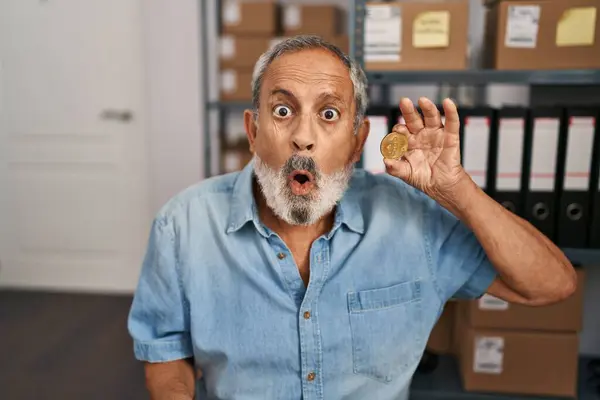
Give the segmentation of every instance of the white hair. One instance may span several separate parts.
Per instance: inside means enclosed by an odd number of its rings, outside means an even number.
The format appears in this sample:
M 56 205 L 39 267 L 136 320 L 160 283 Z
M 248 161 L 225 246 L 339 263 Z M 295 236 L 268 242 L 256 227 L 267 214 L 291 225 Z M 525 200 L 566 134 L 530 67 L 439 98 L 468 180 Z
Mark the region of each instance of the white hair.
M 349 164 L 338 170 L 328 174 L 316 171 L 315 178 L 316 191 L 307 196 L 297 196 L 292 193 L 288 183 L 288 175 L 285 171 L 285 167 L 278 170 L 271 168 L 254 152 L 254 172 L 267 205 L 276 216 L 289 224 L 306 226 L 314 224 L 333 209 L 347 188 L 353 172 L 353 165 Z
M 323 49 L 327 50 L 337 57 L 348 68 L 354 91 L 354 97 L 356 106 L 354 123 L 355 131 L 359 127 L 365 116 L 368 104 L 367 88 L 368 84 L 365 73 L 359 65 L 345 54 L 336 46 L 327 42 L 318 36 L 308 35 L 299 35 L 283 40 L 261 55 L 254 67 L 251 86 L 253 106 L 255 111 L 255 115 L 258 116 L 260 91 L 264 76 L 268 67 L 274 60 L 287 53 L 311 49 Z

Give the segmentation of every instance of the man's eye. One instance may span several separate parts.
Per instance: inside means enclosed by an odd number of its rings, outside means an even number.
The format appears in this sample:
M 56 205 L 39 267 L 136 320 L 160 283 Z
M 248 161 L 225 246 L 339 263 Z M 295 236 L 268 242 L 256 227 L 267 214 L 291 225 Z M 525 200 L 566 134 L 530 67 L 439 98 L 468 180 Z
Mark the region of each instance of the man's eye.
M 280 106 L 276 106 L 273 110 L 273 114 L 277 117 L 284 118 L 290 116 L 292 113 L 291 109 L 287 106 L 279 105 Z
M 338 119 L 339 119 L 339 112 L 335 109 L 331 108 L 327 108 L 323 110 L 320 113 L 321 118 L 322 118 L 327 121 L 334 121 Z

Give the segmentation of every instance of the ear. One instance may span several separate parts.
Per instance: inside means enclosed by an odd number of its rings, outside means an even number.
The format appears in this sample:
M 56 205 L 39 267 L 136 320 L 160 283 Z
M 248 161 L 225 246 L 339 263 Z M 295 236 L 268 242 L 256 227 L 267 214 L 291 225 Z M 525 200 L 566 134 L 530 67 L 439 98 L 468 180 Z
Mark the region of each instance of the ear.
M 257 122 L 255 118 L 255 113 L 251 110 L 244 110 L 244 124 L 249 143 L 250 152 L 254 154 L 255 146 L 255 142 L 258 129 L 257 128 Z
M 352 161 L 357 162 L 360 160 L 364 146 L 370 131 L 370 123 L 369 118 L 365 116 L 361 124 L 358 129 L 357 133 L 355 137 L 355 147 Z

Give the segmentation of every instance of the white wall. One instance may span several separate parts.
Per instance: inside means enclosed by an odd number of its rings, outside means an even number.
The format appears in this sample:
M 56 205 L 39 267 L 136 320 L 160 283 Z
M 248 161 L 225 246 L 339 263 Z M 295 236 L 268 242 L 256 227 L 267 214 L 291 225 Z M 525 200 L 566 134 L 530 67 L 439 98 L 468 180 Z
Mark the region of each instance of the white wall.
M 201 73 L 203 65 L 200 61 L 200 13 L 198 0 L 181 0 L 170 2 L 159 0 L 143 0 L 145 61 L 147 81 L 148 122 L 150 141 L 151 189 L 152 205 L 154 212 L 172 196 L 184 188 L 200 180 L 204 175 L 204 157 L 202 128 L 203 108 L 201 102 Z

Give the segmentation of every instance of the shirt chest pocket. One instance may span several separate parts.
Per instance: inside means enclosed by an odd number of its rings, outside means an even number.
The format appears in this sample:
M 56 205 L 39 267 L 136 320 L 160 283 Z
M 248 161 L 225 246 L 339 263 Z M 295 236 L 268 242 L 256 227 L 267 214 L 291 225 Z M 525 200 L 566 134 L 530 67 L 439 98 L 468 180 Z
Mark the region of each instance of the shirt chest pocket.
M 354 373 L 364 375 L 377 380 L 388 383 L 403 374 L 412 374 L 412 367 L 416 367 L 423 350 L 423 319 L 422 315 L 421 286 L 420 281 L 409 281 L 388 287 L 348 293 L 347 297 L 352 339 L 353 363 Z

